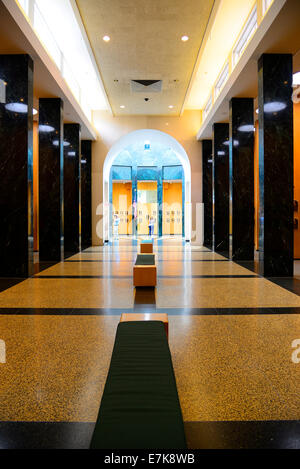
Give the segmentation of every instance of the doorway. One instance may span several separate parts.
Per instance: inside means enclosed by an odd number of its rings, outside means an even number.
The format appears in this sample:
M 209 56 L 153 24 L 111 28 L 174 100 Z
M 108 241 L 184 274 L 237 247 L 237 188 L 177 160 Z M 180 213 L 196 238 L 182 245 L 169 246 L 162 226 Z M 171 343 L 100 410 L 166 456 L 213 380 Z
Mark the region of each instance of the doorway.
M 149 223 L 151 216 L 154 222 L 154 227 L 153 234 L 157 236 L 158 230 L 158 211 L 157 188 L 157 181 L 138 181 L 137 184 L 137 235 L 149 235 Z
M 182 191 L 181 208 L 176 209 L 176 213 L 181 211 L 181 221 L 182 229 L 179 235 L 183 236 L 187 242 L 191 240 L 192 215 L 191 210 L 191 169 L 188 156 L 182 146 L 172 137 L 166 133 L 151 129 L 144 129 L 131 132 L 118 140 L 110 149 L 105 160 L 103 170 L 103 205 L 98 207 L 99 215 L 104 215 L 97 225 L 97 233 L 103 230 L 103 240 L 108 241 L 112 238 L 112 232 L 113 210 L 111 210 L 112 202 L 112 181 L 126 180 L 132 182 L 132 225 L 131 229 L 134 236 L 143 233 L 147 235 L 149 231 L 148 222 L 144 223 L 147 215 L 151 216 L 151 210 L 146 213 L 141 209 L 144 220 L 138 230 L 138 212 L 137 208 L 138 202 L 138 182 L 144 183 L 156 181 L 157 193 L 156 203 L 157 210 L 153 209 L 153 217 L 156 221 L 154 233 L 158 236 L 162 236 L 163 232 L 163 182 L 177 181 L 181 183 Z M 174 220 L 174 227 L 170 227 L 170 231 L 175 233 L 179 232 L 180 221 Z M 152 175 L 156 171 L 155 177 Z

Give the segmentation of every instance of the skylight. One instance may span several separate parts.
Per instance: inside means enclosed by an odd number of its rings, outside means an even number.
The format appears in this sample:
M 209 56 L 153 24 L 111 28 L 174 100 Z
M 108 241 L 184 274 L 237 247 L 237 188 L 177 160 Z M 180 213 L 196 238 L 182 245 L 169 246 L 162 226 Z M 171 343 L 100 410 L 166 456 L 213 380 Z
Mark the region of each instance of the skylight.
M 18 2 L 31 24 L 35 32 L 46 49 L 49 55 L 56 64 L 69 87 L 82 108 L 87 117 L 91 120 L 92 110 L 104 110 L 108 109 L 108 105 L 104 89 L 95 60 L 78 11 L 75 3 L 70 0 L 30 0 L 19 0 Z

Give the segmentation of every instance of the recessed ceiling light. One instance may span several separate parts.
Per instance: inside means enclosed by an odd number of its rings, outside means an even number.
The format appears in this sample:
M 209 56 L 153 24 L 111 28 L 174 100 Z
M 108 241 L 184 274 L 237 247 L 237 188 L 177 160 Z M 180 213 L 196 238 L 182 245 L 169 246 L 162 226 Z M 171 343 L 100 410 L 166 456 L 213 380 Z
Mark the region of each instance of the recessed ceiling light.
M 110 41 L 110 37 L 107 35 L 106 34 L 103 38 L 104 43 L 105 42 L 109 42 Z
M 121 110 L 122 109 L 125 109 L 125 105 L 120 105 Z
M 173 109 L 175 107 L 172 105 L 167 106 L 170 108 L 168 109 Z
M 181 38 L 182 41 L 185 42 L 189 40 L 189 37 L 187 35 L 183 35 Z

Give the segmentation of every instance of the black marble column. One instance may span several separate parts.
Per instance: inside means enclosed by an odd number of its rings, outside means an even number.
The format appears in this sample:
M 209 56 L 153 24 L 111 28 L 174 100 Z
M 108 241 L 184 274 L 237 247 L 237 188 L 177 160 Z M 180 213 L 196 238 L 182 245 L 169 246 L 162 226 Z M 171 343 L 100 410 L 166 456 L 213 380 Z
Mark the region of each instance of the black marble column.
M 229 173 L 230 195 L 230 216 L 232 225 L 230 253 L 233 260 L 254 260 L 254 145 L 254 102 L 252 98 L 233 98 L 230 102 L 230 150 L 229 161 L 230 169 Z
M 259 151 L 260 225 L 259 244 L 261 272 L 267 277 L 293 276 L 293 255 L 294 251 L 293 226 L 293 115 L 292 88 L 293 62 L 291 54 L 263 54 L 259 60 L 258 65 L 259 93 Z
M 213 228 L 214 250 L 219 253 L 229 258 L 229 124 L 223 123 L 218 123 L 213 125 Z
M 65 124 L 64 127 L 64 241 L 65 255 L 67 256 L 80 250 L 80 182 L 81 138 L 81 129 L 79 124 Z
M 81 248 L 86 249 L 92 245 L 92 215 L 91 184 L 92 150 L 92 141 L 84 140 L 81 143 Z
M 29 55 L 0 55 L 0 78 L 3 83 L 0 104 L 0 247 L 0 277 L 16 277 L 25 278 L 33 274 L 33 61 Z
M 59 98 L 44 98 L 39 100 L 39 253 L 40 261 L 60 261 L 62 257 L 63 243 L 63 134 L 63 101 Z
M 213 218 L 212 193 L 212 140 L 202 140 L 202 161 L 203 183 L 203 193 L 204 215 L 204 240 L 203 245 L 211 250 L 213 246 L 213 238 L 212 234 Z

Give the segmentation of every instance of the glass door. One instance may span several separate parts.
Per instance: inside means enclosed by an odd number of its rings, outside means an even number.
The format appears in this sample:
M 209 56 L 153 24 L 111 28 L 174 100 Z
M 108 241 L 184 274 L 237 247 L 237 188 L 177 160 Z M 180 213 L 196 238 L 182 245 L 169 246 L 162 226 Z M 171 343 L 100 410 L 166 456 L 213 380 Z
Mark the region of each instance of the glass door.
M 137 184 L 137 235 L 150 235 L 149 225 L 153 225 L 152 232 L 153 235 L 157 235 L 158 231 L 158 215 L 157 192 L 157 181 L 138 181 Z

